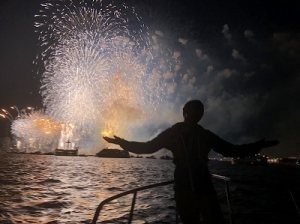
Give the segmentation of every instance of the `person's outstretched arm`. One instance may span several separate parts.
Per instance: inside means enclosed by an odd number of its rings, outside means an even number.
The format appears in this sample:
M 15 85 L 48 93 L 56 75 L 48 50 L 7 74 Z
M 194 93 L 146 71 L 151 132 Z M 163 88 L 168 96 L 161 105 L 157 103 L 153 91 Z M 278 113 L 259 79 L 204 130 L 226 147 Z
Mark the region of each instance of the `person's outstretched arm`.
M 154 153 L 163 148 L 167 148 L 167 145 L 170 138 L 170 129 L 167 129 L 161 133 L 156 137 L 150 141 L 146 142 L 142 142 L 128 141 L 117 136 L 114 136 L 114 138 L 107 137 L 103 137 L 107 142 L 119 145 L 125 150 L 136 154 L 150 154 Z
M 245 157 L 252 156 L 258 153 L 264 148 L 271 147 L 276 145 L 279 144 L 279 141 L 275 140 L 270 141 L 266 141 L 264 138 L 261 140 L 253 143 L 247 144 L 238 145 L 234 145 L 222 139 L 216 135 L 212 133 L 211 132 L 212 136 L 212 139 L 211 139 L 213 147 L 213 150 L 221 154 L 226 157 Z

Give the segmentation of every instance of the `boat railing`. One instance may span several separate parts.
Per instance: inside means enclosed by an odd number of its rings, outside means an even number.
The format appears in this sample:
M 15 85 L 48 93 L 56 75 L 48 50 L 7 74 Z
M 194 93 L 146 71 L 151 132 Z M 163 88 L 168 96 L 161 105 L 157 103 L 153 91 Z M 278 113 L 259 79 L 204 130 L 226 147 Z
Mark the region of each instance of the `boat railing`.
M 300 218 L 300 211 L 298 205 L 292 192 L 290 188 L 287 188 L 288 191 L 292 199 L 294 205 L 296 209 L 298 215 Z
M 95 212 L 93 219 L 92 224 L 96 224 L 101 211 L 104 205 L 116 199 L 124 196 L 129 194 L 133 194 L 132 202 L 131 203 L 131 207 L 128 220 L 128 224 L 131 224 L 133 216 L 134 208 L 138 191 L 140 191 L 148 189 L 166 185 L 173 184 L 175 180 L 169 180 L 171 181 L 167 181 L 140 187 L 120 193 L 106 199 L 101 202 L 98 206 Z M 233 224 L 233 217 L 232 219 L 233 212 L 231 204 L 230 196 L 229 191 L 229 186 L 228 182 L 230 181 L 230 178 L 223 176 L 212 174 L 212 178 L 216 178 L 224 181 L 225 185 L 226 198 L 227 200 L 230 223 Z M 176 211 L 176 224 L 178 224 L 178 215 Z

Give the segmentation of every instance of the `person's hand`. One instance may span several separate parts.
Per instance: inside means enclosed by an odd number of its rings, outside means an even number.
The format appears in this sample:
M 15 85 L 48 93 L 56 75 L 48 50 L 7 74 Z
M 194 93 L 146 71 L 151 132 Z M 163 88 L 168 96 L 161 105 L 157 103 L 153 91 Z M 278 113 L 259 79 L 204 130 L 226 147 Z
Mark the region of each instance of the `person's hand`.
M 127 141 L 119 137 L 114 135 L 114 138 L 108 137 L 103 136 L 103 140 L 104 138 L 107 142 L 115 144 L 120 145 L 125 142 Z
M 270 141 L 266 141 L 264 137 L 263 139 L 262 139 L 258 142 L 257 142 L 261 149 L 262 148 L 272 147 L 274 146 L 280 143 L 278 142 L 280 141 L 274 140 Z

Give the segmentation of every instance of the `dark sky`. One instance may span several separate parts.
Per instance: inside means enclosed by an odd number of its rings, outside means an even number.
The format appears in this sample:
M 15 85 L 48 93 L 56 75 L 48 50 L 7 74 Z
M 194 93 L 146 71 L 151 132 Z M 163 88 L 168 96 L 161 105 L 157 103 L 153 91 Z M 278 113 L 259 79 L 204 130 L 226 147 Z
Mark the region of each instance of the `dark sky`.
M 211 72 L 216 78 L 208 80 L 198 77 L 203 83 L 207 80 L 207 85 L 199 85 L 199 89 L 211 93 L 206 95 L 205 104 L 208 111 L 207 116 L 203 123 L 222 137 L 232 142 L 242 142 L 243 136 L 247 136 L 247 133 L 255 133 L 249 139 L 262 137 L 281 140 L 281 145 L 264 152 L 281 156 L 300 156 L 300 99 L 300 6 L 300 2 L 296 0 L 276 1 L 203 1 L 197 0 L 177 1 L 154 1 L 150 4 L 161 4 L 164 9 L 171 11 L 174 21 L 180 20 L 181 24 L 191 24 L 187 37 L 193 36 L 201 46 L 201 50 L 209 57 Z M 38 43 L 38 35 L 35 31 L 34 22 L 34 16 L 40 8 L 41 0 L 0 0 L 0 108 L 8 108 L 13 105 L 23 108 L 28 106 L 41 107 L 42 101 L 39 92 L 41 74 L 36 74 L 37 68 L 32 63 L 39 52 Z M 0 118 L 0 137 L 8 134 L 9 122 Z M 229 129 L 236 128 L 236 132 L 223 130 L 228 126 Z M 227 119 L 233 120 L 230 124 L 224 121 Z M 167 9 L 170 2 L 172 2 L 172 8 Z M 176 18 L 176 12 L 182 16 Z M 211 124 L 219 120 L 219 124 Z M 239 116 L 241 112 L 247 115 Z M 227 113 L 231 114 L 228 118 Z

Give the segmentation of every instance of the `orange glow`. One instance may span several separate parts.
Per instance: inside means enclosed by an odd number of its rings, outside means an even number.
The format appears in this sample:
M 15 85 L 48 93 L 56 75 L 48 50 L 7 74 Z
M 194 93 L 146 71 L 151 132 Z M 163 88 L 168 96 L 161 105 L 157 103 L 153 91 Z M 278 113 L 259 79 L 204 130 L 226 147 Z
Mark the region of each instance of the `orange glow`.
M 114 79 L 119 80 L 120 78 L 119 74 L 117 73 L 115 74 L 114 75 Z
M 47 134 L 54 133 L 59 133 L 60 131 L 60 124 L 49 119 L 35 119 L 35 125 L 39 131 L 40 130 L 43 133 Z
M 105 148 L 109 149 L 109 145 L 111 145 L 107 142 L 105 142 Z
M 101 135 L 107 137 L 112 137 L 113 135 L 113 131 L 111 130 L 103 130 L 102 132 L 101 130 Z
M 134 88 L 132 88 L 133 83 L 128 83 L 121 78 L 126 75 L 121 68 L 119 71 L 112 74 L 112 87 L 111 91 L 109 95 L 107 95 L 108 100 L 107 108 L 102 114 L 103 119 L 106 123 L 102 124 L 102 129 L 100 132 L 101 136 L 112 137 L 115 135 L 120 136 L 126 136 L 128 133 L 126 128 L 130 127 L 130 125 L 135 125 L 139 123 L 144 117 L 142 109 L 136 100 L 141 96 L 134 92 Z M 103 140 L 106 148 L 108 148 L 112 145 Z M 115 145 L 112 147 L 116 147 Z

